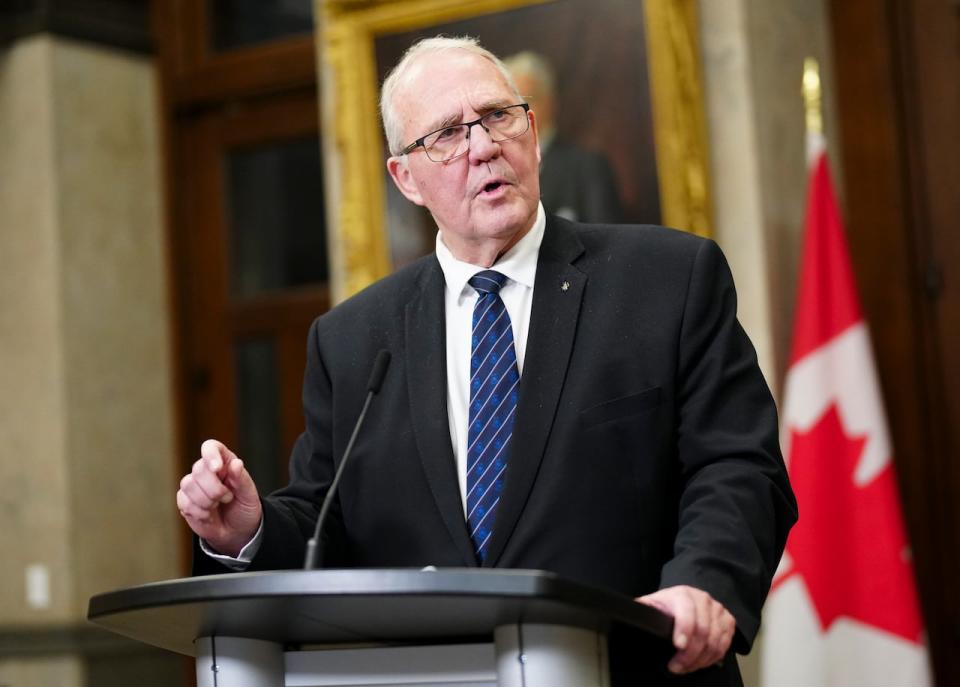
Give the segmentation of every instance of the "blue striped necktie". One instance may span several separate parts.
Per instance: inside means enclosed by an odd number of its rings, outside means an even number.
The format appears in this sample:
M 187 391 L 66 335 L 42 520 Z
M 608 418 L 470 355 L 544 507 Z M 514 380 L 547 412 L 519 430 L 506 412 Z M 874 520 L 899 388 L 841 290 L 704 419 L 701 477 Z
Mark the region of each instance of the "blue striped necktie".
M 510 318 L 498 292 L 508 278 L 492 269 L 477 273 L 468 282 L 479 294 L 473 316 L 469 420 L 467 462 L 467 518 L 476 553 L 481 563 L 485 560 L 495 520 L 495 513 L 503 488 L 518 397 L 519 373 Z

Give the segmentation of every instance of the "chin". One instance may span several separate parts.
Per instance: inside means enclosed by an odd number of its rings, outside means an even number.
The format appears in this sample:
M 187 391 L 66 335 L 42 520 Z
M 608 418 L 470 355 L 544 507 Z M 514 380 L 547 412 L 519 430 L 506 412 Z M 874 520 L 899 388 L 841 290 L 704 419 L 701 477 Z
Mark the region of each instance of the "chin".
M 477 235 L 487 237 L 510 238 L 518 232 L 525 230 L 530 225 L 535 214 L 525 207 L 512 206 L 512 207 L 497 208 L 490 211 L 483 212 L 481 216 L 477 218 L 475 225 Z

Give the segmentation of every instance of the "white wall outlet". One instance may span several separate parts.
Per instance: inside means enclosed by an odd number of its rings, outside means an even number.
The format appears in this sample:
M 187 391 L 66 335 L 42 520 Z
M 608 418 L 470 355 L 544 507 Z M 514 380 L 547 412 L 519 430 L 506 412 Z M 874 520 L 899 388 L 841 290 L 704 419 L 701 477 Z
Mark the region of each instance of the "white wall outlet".
M 49 568 L 43 564 L 32 564 L 27 566 L 25 570 L 26 594 L 26 599 L 27 603 L 31 608 L 40 610 L 49 608 L 51 604 L 50 579 Z

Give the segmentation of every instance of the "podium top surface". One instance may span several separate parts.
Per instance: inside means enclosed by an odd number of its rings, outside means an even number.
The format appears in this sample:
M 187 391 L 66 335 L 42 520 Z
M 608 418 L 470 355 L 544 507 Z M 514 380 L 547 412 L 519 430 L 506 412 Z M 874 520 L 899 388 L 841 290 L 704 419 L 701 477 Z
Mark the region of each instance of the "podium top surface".
M 609 631 L 620 626 L 663 639 L 670 639 L 672 619 L 623 595 L 569 581 L 543 571 L 470 569 L 415 570 L 407 569 L 355 569 L 345 570 L 285 571 L 225 574 L 157 582 L 96 595 L 89 601 L 88 620 L 103 628 L 139 641 L 186 655 L 195 655 L 194 639 L 204 636 L 226 636 L 265 639 L 294 647 L 307 644 L 383 644 L 489 640 L 497 626 L 522 622 L 565 625 Z

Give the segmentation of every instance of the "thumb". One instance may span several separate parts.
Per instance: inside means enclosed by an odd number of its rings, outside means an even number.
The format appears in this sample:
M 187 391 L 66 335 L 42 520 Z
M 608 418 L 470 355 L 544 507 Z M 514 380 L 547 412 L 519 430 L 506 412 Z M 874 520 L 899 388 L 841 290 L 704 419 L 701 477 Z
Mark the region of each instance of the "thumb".
M 224 481 L 232 493 L 239 506 L 259 508 L 259 494 L 256 486 L 251 476 L 245 467 L 242 460 L 234 456 L 228 465 Z
M 671 615 L 673 614 L 668 604 L 663 601 L 656 593 L 652 593 L 636 598 L 635 601 L 655 608 L 666 614 Z

